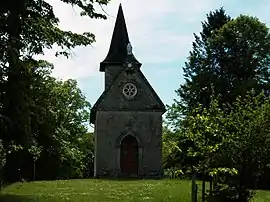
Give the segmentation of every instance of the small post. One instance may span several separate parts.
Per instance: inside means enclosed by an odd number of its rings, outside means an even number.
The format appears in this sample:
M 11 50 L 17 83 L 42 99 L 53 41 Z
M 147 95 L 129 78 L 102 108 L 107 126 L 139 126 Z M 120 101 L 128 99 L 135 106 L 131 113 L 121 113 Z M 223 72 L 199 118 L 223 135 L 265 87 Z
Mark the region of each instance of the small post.
M 202 202 L 205 202 L 205 175 L 203 172 L 202 181 Z
M 33 168 L 33 181 L 35 181 L 36 177 L 36 165 L 34 161 Z
M 198 190 L 198 184 L 196 184 L 195 187 L 195 198 L 194 196 L 195 200 L 194 198 L 195 202 L 197 202 L 197 198 Z
M 192 185 L 191 196 L 191 200 L 192 202 L 196 202 L 197 198 L 197 191 L 196 178 L 196 174 L 195 172 L 192 176 Z
M 213 187 L 213 179 L 211 175 L 210 180 L 210 195 L 212 195 Z

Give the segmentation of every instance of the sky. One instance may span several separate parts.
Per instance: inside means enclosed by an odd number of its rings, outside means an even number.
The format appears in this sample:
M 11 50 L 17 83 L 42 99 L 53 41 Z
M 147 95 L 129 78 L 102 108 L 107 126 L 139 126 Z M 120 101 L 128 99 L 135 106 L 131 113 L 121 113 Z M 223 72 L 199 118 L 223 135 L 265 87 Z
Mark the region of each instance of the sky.
M 39 57 L 45 59 L 54 64 L 53 76 L 65 80 L 71 78 L 77 80 L 80 88 L 92 106 L 104 90 L 104 73 L 99 71 L 99 64 L 107 55 L 119 5 L 122 4 L 130 40 L 133 47 L 133 52 L 137 59 L 143 64 L 141 70 L 164 103 L 170 105 L 177 96 L 175 92 L 184 81 L 182 69 L 191 49 L 191 45 L 194 40 L 193 33 L 199 33 L 201 30 L 201 21 L 206 20 L 206 14 L 218 8 L 223 7 L 230 16 L 234 18 L 242 14 L 255 16 L 268 25 L 270 25 L 270 1 L 266 0 L 190 0 L 186 1 L 182 0 L 112 0 L 110 4 L 103 8 L 109 16 L 107 20 L 90 19 L 86 17 L 81 17 L 78 9 L 65 4 L 58 0 L 46 0 L 53 6 L 56 15 L 60 20 L 60 26 L 62 29 L 80 33 L 85 32 L 93 32 L 96 36 L 96 42 L 90 46 L 74 48 L 70 60 L 63 57 L 54 57 L 55 49 L 51 50 L 46 50 L 44 55 Z

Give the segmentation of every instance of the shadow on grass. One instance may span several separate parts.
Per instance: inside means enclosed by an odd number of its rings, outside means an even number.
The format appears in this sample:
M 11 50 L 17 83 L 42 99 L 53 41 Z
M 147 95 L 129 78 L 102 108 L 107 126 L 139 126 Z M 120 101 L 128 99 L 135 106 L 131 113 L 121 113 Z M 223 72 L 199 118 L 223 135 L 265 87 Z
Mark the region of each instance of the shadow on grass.
M 4 194 L 0 194 L 0 201 L 3 202 L 31 202 L 38 201 L 37 198 L 36 198 L 32 196 L 16 195 Z

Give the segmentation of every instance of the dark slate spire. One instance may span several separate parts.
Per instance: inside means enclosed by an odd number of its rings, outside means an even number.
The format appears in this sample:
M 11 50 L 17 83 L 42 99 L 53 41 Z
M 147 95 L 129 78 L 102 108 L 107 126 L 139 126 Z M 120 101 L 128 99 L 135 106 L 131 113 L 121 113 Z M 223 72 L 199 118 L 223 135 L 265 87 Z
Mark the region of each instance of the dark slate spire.
M 130 43 L 126 25 L 124 16 L 122 8 L 122 5 L 120 4 L 114 29 L 112 37 L 109 51 L 106 57 L 103 62 L 100 63 L 100 71 L 103 72 L 105 71 L 105 66 L 111 64 L 122 64 L 124 63 L 127 56 L 127 45 Z M 134 56 L 135 61 L 140 64 L 136 59 Z

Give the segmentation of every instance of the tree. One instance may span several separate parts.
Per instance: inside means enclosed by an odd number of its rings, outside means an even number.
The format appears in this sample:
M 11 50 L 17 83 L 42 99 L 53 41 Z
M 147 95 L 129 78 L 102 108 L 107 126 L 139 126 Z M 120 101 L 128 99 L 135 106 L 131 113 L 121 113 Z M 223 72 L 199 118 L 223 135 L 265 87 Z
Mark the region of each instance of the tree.
M 179 151 L 180 153 L 182 152 L 180 148 L 178 147 L 177 142 L 177 137 L 167 126 L 163 126 L 162 143 L 162 149 L 163 167 L 166 168 L 170 168 L 175 166 L 175 164 L 171 162 L 173 161 L 174 163 L 175 159 L 175 156 L 179 156 Z M 179 160 L 178 158 L 177 160 Z
M 32 155 L 33 163 L 33 181 L 35 181 L 36 177 L 36 162 L 40 157 L 41 151 L 42 153 L 42 147 L 38 146 L 38 145 L 36 141 L 33 141 L 33 146 L 32 144 L 28 150 L 31 155 Z
M 230 108 L 226 107 L 234 102 L 239 95 L 244 96 L 247 91 L 253 88 L 258 95 L 263 90 L 268 89 L 269 83 L 269 32 L 267 27 L 256 18 L 245 16 L 241 16 L 231 21 L 229 17 L 225 17 L 223 12 L 215 12 L 211 19 L 224 19 L 222 20 L 208 20 L 210 26 L 213 22 L 221 22 L 219 28 L 208 32 L 207 38 L 203 34 L 200 39 L 197 37 L 185 67 L 184 70 L 186 82 L 179 88 L 177 92 L 181 100 L 175 102 L 169 109 L 167 117 L 176 131 L 180 131 L 184 128 L 193 127 L 187 118 L 198 113 L 203 115 L 204 108 L 209 108 L 211 101 L 211 96 L 218 97 L 220 95 L 219 108 L 225 110 L 226 113 L 230 113 Z M 178 141 L 178 147 L 183 151 L 182 154 L 184 154 L 187 148 L 191 148 L 195 151 L 197 150 L 196 145 L 193 144 L 185 133 L 178 132 L 182 140 L 188 141 Z M 193 110 L 199 106 L 199 113 Z M 186 155 L 186 159 L 192 158 Z M 190 165 L 193 165 L 192 160 Z M 198 157 L 200 159 L 204 156 Z
M 92 177 L 94 174 L 94 134 L 92 133 L 86 133 L 86 134 L 82 136 L 79 140 L 79 147 L 82 152 L 83 152 L 84 157 L 82 163 L 85 166 L 85 170 L 83 174 L 84 177 Z
M 238 95 L 244 95 L 248 90 L 255 89 L 257 93 L 269 89 L 269 41 L 269 31 L 265 24 L 260 22 L 257 18 L 242 15 L 232 20 L 220 10 L 208 16 L 208 24 L 209 28 L 205 35 L 201 34 L 201 39 L 196 36 L 193 45 L 193 49 L 184 68 L 185 83 L 177 90 L 180 100 L 174 103 L 180 110 L 183 116 L 185 115 L 200 104 L 204 107 L 208 107 L 210 103 L 210 98 L 212 94 L 221 95 L 222 103 L 233 103 Z M 219 26 L 209 26 L 214 22 L 219 22 Z M 204 34 L 205 28 L 202 29 Z
M 33 55 L 42 54 L 44 48 L 51 48 L 55 44 L 61 48 L 57 55 L 69 56 L 70 50 L 76 46 L 84 45 L 85 46 L 93 43 L 95 39 L 93 34 L 89 33 L 84 33 L 80 34 L 69 31 L 61 30 L 58 26 L 59 21 L 53 11 L 53 7 L 48 3 L 42 0 L 37 0 L 31 1 L 25 0 L 11 1 L 5 0 L 0 3 L 0 52 L 1 56 L 0 61 L 0 113 L 11 119 L 15 127 L 15 132 L 10 133 L 2 123 L 0 127 L 4 134 L 4 144 L 7 148 L 12 140 L 17 145 L 22 145 L 24 151 L 7 157 L 7 164 L 10 169 L 6 169 L 13 175 L 6 177 L 10 180 L 16 176 L 16 174 L 28 152 L 28 148 L 31 144 L 31 137 L 34 133 L 31 124 L 34 116 L 30 104 L 34 98 L 29 90 L 32 86 L 33 76 L 36 70 L 37 61 L 33 61 Z M 95 6 L 98 5 L 102 6 L 107 4 L 110 0 L 81 1 L 63 0 L 61 1 L 72 6 L 80 7 L 82 16 L 87 16 L 91 18 L 106 18 L 106 16 L 95 11 Z
M 30 106 L 33 113 L 31 124 L 33 135 L 32 134 L 33 139 L 37 141 L 39 147 L 43 148 L 37 163 L 37 178 L 42 179 L 47 178 L 54 179 L 57 177 L 67 178 L 74 177 L 78 177 L 83 175 L 84 167 L 85 149 L 87 148 L 82 149 L 80 139 L 84 137 L 88 129 L 88 120 L 90 116 L 90 104 L 77 86 L 77 82 L 71 79 L 64 81 L 58 80 L 50 76 L 50 72 L 52 65 L 44 61 L 40 61 L 40 69 L 37 70 L 33 81 L 33 85 L 30 92 L 33 101 Z M 45 167 L 47 171 L 47 174 L 51 173 L 51 176 L 46 176 L 43 170 Z M 27 168 L 28 161 L 25 166 Z
M 194 33 L 195 40 L 192 45 L 193 49 L 190 54 L 184 68 L 183 67 L 185 82 L 176 92 L 180 99 L 175 101 L 171 106 L 168 106 L 168 111 L 166 116 L 168 123 L 173 129 L 173 136 L 177 136 L 177 146 L 183 151 L 180 153 L 175 151 L 175 156 L 170 161 L 170 165 L 174 167 L 181 167 L 185 174 L 187 174 L 199 159 L 196 157 L 188 156 L 188 148 L 194 147 L 193 142 L 187 137 L 186 133 L 182 132 L 183 127 L 187 127 L 185 119 L 188 114 L 192 112 L 194 108 L 198 107 L 198 103 L 204 106 L 209 102 L 212 91 L 212 83 L 216 73 L 212 71 L 214 62 L 214 58 L 211 57 L 211 53 L 215 51 L 209 44 L 209 38 L 213 37 L 214 32 L 219 29 L 225 24 L 231 20 L 230 16 L 226 15 L 225 10 L 221 8 L 207 14 L 207 19 L 202 22 L 202 30 L 199 36 Z
M 226 15 L 225 10 L 221 8 L 209 13 L 206 20 L 202 24 L 202 31 L 199 36 L 194 33 L 195 40 L 193 43 L 193 48 L 183 69 L 184 73 L 185 83 L 176 91 L 180 99 L 179 101 L 175 100 L 175 105 L 172 109 L 176 108 L 176 111 L 168 114 L 172 116 L 176 113 L 178 117 L 189 112 L 195 107 L 199 104 L 206 106 L 209 104 L 211 92 L 211 85 L 217 82 L 216 74 L 219 74 L 219 61 L 217 61 L 215 57 L 212 56 L 215 51 L 219 50 L 219 47 L 213 47 L 209 45 L 209 40 L 217 30 L 221 28 L 225 24 L 231 20 L 230 16 Z M 182 111 L 182 114 L 176 112 Z
M 248 188 L 256 188 L 256 183 L 264 173 L 265 170 L 268 166 L 270 158 L 270 147 L 268 143 L 270 134 L 269 125 L 270 118 L 269 114 L 270 104 L 270 100 L 262 94 L 256 96 L 254 91 L 249 93 L 244 97 L 239 96 L 233 104 L 229 106 L 230 113 L 224 112 L 223 108 L 219 107 L 218 99 L 213 99 L 208 109 L 204 108 L 203 113 L 199 107 L 195 111 L 194 115 L 189 115 L 187 119 L 189 127 L 185 128 L 185 132 L 189 138 L 197 146 L 189 148 L 189 155 L 201 157 L 199 163 L 195 166 L 196 170 L 205 172 L 211 175 L 221 174 L 224 178 L 220 182 L 220 187 L 216 193 L 219 197 L 223 197 L 231 201 L 247 201 L 252 195 Z
M 58 80 L 50 76 L 53 66 L 45 61 L 28 61 L 29 69 L 35 69 L 28 81 L 32 84 L 27 92 L 31 100 L 29 100 L 28 105 L 31 112 L 30 120 L 31 134 L 27 137 L 32 141 L 28 144 L 21 147 L 12 140 L 5 140 L 8 145 L 8 158 L 13 158 L 24 149 L 24 160 L 20 166 L 20 176 L 27 179 L 33 179 L 33 174 L 36 179 L 55 179 L 59 177 L 69 178 L 74 177 L 80 177 L 84 176 L 86 161 L 86 156 L 93 151 L 93 144 L 88 145 L 83 148 L 80 139 L 84 137 L 88 129 L 89 124 L 88 122 L 90 111 L 90 104 L 77 86 L 77 82 L 71 79 L 66 81 Z M 7 161 L 5 176 L 14 176 L 13 164 Z
M 270 55 L 269 51 L 270 47 L 270 36 L 268 27 L 263 23 L 260 22 L 257 18 L 249 16 L 240 15 L 240 16 L 224 25 L 222 28 L 215 33 L 213 38 L 209 39 L 210 46 L 216 47 L 220 46 L 223 48 L 219 50 L 216 49 L 212 54 L 220 62 L 220 66 L 223 70 L 223 76 L 219 75 L 223 80 L 224 85 L 226 85 L 226 89 L 219 93 L 224 97 L 228 93 L 226 101 L 232 103 L 238 95 L 244 96 L 247 91 L 254 89 L 257 93 L 261 93 L 263 89 L 267 91 L 269 87 L 270 75 L 269 67 L 270 63 Z

